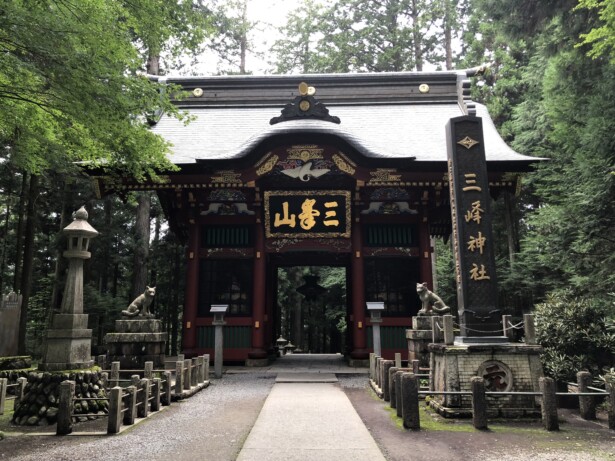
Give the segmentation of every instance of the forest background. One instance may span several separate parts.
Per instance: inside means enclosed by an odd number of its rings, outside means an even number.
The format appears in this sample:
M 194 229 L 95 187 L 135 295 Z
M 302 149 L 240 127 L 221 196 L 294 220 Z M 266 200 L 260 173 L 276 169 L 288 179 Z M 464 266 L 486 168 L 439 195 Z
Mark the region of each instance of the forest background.
M 171 335 L 168 353 L 176 355 L 180 339 L 185 247 L 170 233 L 156 195 L 147 191 L 97 200 L 91 183 L 79 168 L 80 161 L 100 167 L 110 176 L 130 175 L 143 180 L 172 167 L 166 159 L 167 145 L 148 130 L 147 116 L 160 111 L 182 118 L 161 87 L 146 75 L 192 74 L 204 55 L 214 74 L 248 74 L 251 55 L 266 63 L 268 73 L 368 72 L 463 69 L 489 63 L 489 71 L 473 80 L 473 99 L 486 104 L 503 138 L 519 153 L 550 158 L 524 177 L 520 194 L 505 196 L 494 203 L 501 307 L 512 314 L 535 310 L 548 373 L 561 379 L 584 367 L 599 373 L 613 364 L 615 333 L 615 1 L 590 0 L 298 0 L 281 28 L 249 18 L 250 0 L 129 0 L 4 0 L 0 10 L 0 295 L 13 290 L 24 295 L 19 352 L 40 355 L 46 323 L 60 304 L 67 262 L 60 256 L 65 244 L 59 231 L 71 221 L 71 213 L 85 203 L 93 226 L 102 232 L 91 246 L 93 255 L 86 268 L 85 302 L 97 348 L 121 310 L 148 285 L 158 287 L 154 309 Z M 438 291 L 452 305 L 456 305 L 452 258 L 448 243 L 436 242 Z M 290 303 L 301 273 L 287 273 L 282 283 Z M 344 276 L 330 272 L 321 274 L 329 289 L 342 286 Z M 265 54 L 259 51 L 259 35 L 281 35 Z

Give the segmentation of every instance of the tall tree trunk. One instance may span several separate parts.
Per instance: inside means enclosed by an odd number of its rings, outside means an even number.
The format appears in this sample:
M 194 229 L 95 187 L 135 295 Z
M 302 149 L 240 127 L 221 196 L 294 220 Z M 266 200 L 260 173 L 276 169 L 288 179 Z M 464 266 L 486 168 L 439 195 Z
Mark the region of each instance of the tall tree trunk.
M 28 173 L 24 171 L 22 174 L 22 182 L 17 212 L 18 220 L 15 241 L 15 267 L 13 285 L 13 291 L 19 292 L 20 288 L 21 278 L 22 253 L 21 252 L 24 229 L 24 216 L 28 194 Z
M 181 257 L 180 253 L 183 248 L 179 245 L 175 245 L 174 256 L 173 285 L 174 297 L 173 295 L 170 308 L 171 314 L 171 355 L 176 356 L 178 351 L 177 351 L 179 327 L 179 314 L 180 286 L 179 281 L 181 266 Z
M 505 220 L 507 231 L 507 237 L 509 257 L 509 265 L 512 267 L 515 261 L 517 251 L 519 251 L 518 234 L 517 226 L 515 221 L 514 212 L 513 199 L 509 192 L 504 192 L 505 214 Z
M 62 246 L 63 238 L 57 244 L 56 252 L 52 294 L 50 307 L 47 320 L 49 325 L 53 311 L 59 310 L 61 303 L 61 299 L 62 279 L 61 275 L 67 267 L 66 259 L 62 257 L 63 250 Z M 71 210 L 71 189 L 69 185 L 65 183 L 62 198 L 59 232 L 60 232 L 67 226 L 68 216 L 70 216 L 73 210 Z
M 445 62 L 446 70 L 453 70 L 452 33 L 454 14 L 454 10 L 456 1 L 450 0 L 444 0 L 444 22 L 443 20 L 444 34 Z
M 10 169 L 7 168 L 9 175 L 9 179 L 6 192 L 6 211 L 4 223 L 0 264 L 0 296 L 3 292 L 4 282 L 4 274 L 6 267 L 6 258 L 9 236 L 9 219 L 11 212 L 11 204 L 13 188 L 13 174 L 11 174 Z
M 110 235 L 104 239 L 104 246 L 102 252 L 103 259 L 104 259 L 100 277 L 100 293 L 103 294 L 109 292 L 109 276 L 111 261 L 111 252 L 113 241 L 113 237 Z M 111 196 L 106 196 L 104 202 L 105 227 L 107 230 L 111 229 L 112 219 L 112 209 Z
M 411 15 L 412 21 L 413 41 L 414 55 L 416 70 L 419 72 L 423 70 L 422 43 L 422 40 L 420 30 L 420 15 L 419 8 L 417 4 L 417 0 L 411 0 Z
M 23 266 L 21 272 L 20 291 L 22 295 L 22 302 L 19 326 L 18 349 L 20 355 L 26 355 L 26 336 L 28 313 L 28 306 L 32 282 L 32 271 L 34 251 L 34 241 L 36 226 L 35 204 L 38 193 L 38 184 L 39 178 L 35 175 L 31 175 L 27 200 L 28 201 L 24 240 Z
M 240 68 L 239 70 L 241 75 L 246 75 L 246 57 L 248 45 L 247 34 L 248 27 L 247 6 L 248 0 L 244 0 L 242 6 L 242 23 L 241 35 L 239 43 L 240 47 Z
M 151 198 L 149 192 L 140 192 L 137 197 L 137 205 L 136 220 L 134 229 L 135 243 L 133 265 L 133 277 L 131 295 L 131 300 L 143 293 L 147 284 L 149 256 L 150 222 Z

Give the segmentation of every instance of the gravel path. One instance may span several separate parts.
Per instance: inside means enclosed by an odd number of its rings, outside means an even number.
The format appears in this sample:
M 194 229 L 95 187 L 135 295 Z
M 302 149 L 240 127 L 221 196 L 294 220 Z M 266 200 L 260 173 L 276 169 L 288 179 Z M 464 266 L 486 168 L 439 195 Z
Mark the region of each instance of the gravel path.
M 44 437 L 9 437 L 0 443 L 0 459 L 20 461 L 49 460 L 57 461 L 126 460 L 204 460 L 221 461 L 234 460 L 259 413 L 262 406 L 274 383 L 275 375 L 246 373 L 242 374 L 227 374 L 220 380 L 213 380 L 208 388 L 187 400 L 175 403 L 160 413 L 117 436 L 103 437 L 72 436 L 59 438 L 54 436 Z
M 89 437 L 79 436 L 57 437 L 30 436 L 10 437 L 0 441 L 0 460 L 31 461 L 90 461 L 94 460 L 117 461 L 154 460 L 193 461 L 231 461 L 235 459 L 252 427 L 274 383 L 275 373 L 250 372 L 225 374 L 222 380 L 213 380 L 210 387 L 187 400 L 174 404 L 158 414 L 117 436 Z M 491 425 L 492 431 L 476 431 L 422 430 L 418 432 L 407 431 L 396 426 L 384 402 L 374 396 L 368 388 L 366 376 L 338 375 L 339 383 L 379 446 L 388 461 L 456 461 L 460 459 L 471 461 L 580 461 L 615 460 L 615 431 L 608 431 L 603 415 L 598 422 L 581 421 L 577 411 L 561 411 L 560 416 L 564 421 L 559 432 L 549 433 L 541 429 L 539 422 L 522 424 L 508 423 L 506 428 L 496 424 Z

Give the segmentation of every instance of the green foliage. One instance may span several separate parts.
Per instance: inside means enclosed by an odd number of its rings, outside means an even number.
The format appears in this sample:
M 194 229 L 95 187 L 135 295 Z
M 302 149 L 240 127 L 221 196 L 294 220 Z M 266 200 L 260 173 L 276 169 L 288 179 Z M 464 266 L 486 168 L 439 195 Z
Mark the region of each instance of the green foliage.
M 186 21 L 185 8 L 190 2 L 174 3 L 174 9 L 169 2 L 124 2 L 120 0 L 40 1 L 17 0 L 4 3 L 0 17 L 0 140 L 3 146 L 1 158 L 7 158 L 18 168 L 38 173 L 50 169 L 61 171 L 72 170 L 74 162 L 84 162 L 113 171 L 119 167 L 121 172 L 139 179 L 172 167 L 166 159 L 167 143 L 148 129 L 147 116 L 158 111 L 180 116 L 162 86 L 143 76 L 143 48 L 160 50 L 169 41 L 175 42 L 169 49 L 200 37 L 197 23 Z
M 579 46 L 586 45 L 590 45 L 591 49 L 588 51 L 588 55 L 593 58 L 606 57 L 610 59 L 612 63 L 615 63 L 615 3 L 609 0 L 579 0 L 577 10 L 584 8 L 590 10 L 597 12 L 599 19 L 599 23 L 587 32 L 580 35 L 582 41 Z
M 377 2 L 365 0 L 338 0 L 326 4 L 312 0 L 307 0 L 295 11 L 289 15 L 287 23 L 283 30 L 286 37 L 274 43 L 273 50 L 276 55 L 276 72 L 281 73 L 373 72 L 421 70 L 426 62 L 441 63 L 443 55 L 443 29 L 448 27 L 453 35 L 461 27 L 460 10 L 465 3 L 446 0 L 388 0 Z
M 576 372 L 586 369 L 596 375 L 601 371 L 602 367 L 611 364 L 615 358 L 613 354 L 615 350 L 615 334 L 608 332 L 606 328 L 608 317 L 614 315 L 612 307 L 605 301 L 587 297 L 574 297 L 569 292 L 550 295 L 545 302 L 537 305 L 535 309 L 536 332 L 538 343 L 544 347 L 544 352 L 542 358 L 546 373 L 555 379 L 562 381 L 576 381 Z

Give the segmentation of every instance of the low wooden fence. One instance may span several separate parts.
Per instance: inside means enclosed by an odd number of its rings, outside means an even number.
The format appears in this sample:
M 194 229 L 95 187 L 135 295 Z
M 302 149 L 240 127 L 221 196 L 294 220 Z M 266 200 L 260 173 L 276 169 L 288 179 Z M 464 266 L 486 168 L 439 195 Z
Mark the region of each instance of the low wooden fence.
M 25 389 L 27 382 L 27 378 L 23 377 L 19 377 L 16 383 L 9 384 L 7 378 L 0 378 L 0 415 L 4 415 L 6 402 L 8 400 L 15 400 L 15 407 L 23 398 L 25 393 Z M 9 390 L 12 390 L 12 393 L 9 393 Z
M 137 418 L 146 418 L 151 413 L 159 412 L 161 407 L 170 405 L 172 401 L 189 396 L 197 390 L 207 385 L 209 378 L 209 355 L 176 361 L 174 370 L 157 370 L 153 368 L 153 362 L 146 362 L 143 370 L 120 369 L 120 362 L 111 362 L 111 369 L 102 371 L 103 381 L 108 397 L 104 398 L 96 397 L 89 398 L 75 397 L 75 381 L 65 381 L 60 384 L 60 393 L 56 434 L 61 435 L 72 433 L 75 419 L 85 417 L 89 419 L 108 418 L 107 434 L 115 434 L 120 432 L 122 425 L 132 425 Z M 108 413 L 101 414 L 100 412 L 87 414 L 75 413 L 74 408 L 77 402 L 108 401 Z M 130 378 L 122 378 L 129 374 Z
M 484 379 L 477 376 L 471 379 L 471 391 L 439 391 L 421 390 L 420 381 L 421 375 L 405 370 L 399 370 L 394 367 L 389 367 L 389 377 L 383 385 L 388 386 L 389 391 L 383 390 L 383 399 L 389 401 L 392 408 L 397 409 L 397 415 L 402 418 L 404 427 L 415 430 L 420 429 L 420 422 L 419 403 L 420 397 L 439 395 L 471 396 L 472 406 L 472 418 L 474 427 L 478 429 L 486 429 L 488 425 L 488 412 L 489 406 L 488 399 L 498 397 L 519 395 L 540 397 L 542 421 L 546 430 L 551 431 L 559 429 L 557 396 L 570 396 L 579 398 L 580 415 L 583 419 L 591 420 L 596 418 L 596 398 L 605 398 L 607 402 L 608 424 L 610 429 L 615 430 L 615 384 L 606 383 L 606 389 L 591 387 L 592 378 L 589 372 L 581 372 L 577 373 L 578 383 L 568 383 L 577 388 L 578 392 L 556 392 L 556 382 L 551 378 L 539 378 L 540 392 L 498 392 L 486 391 Z

